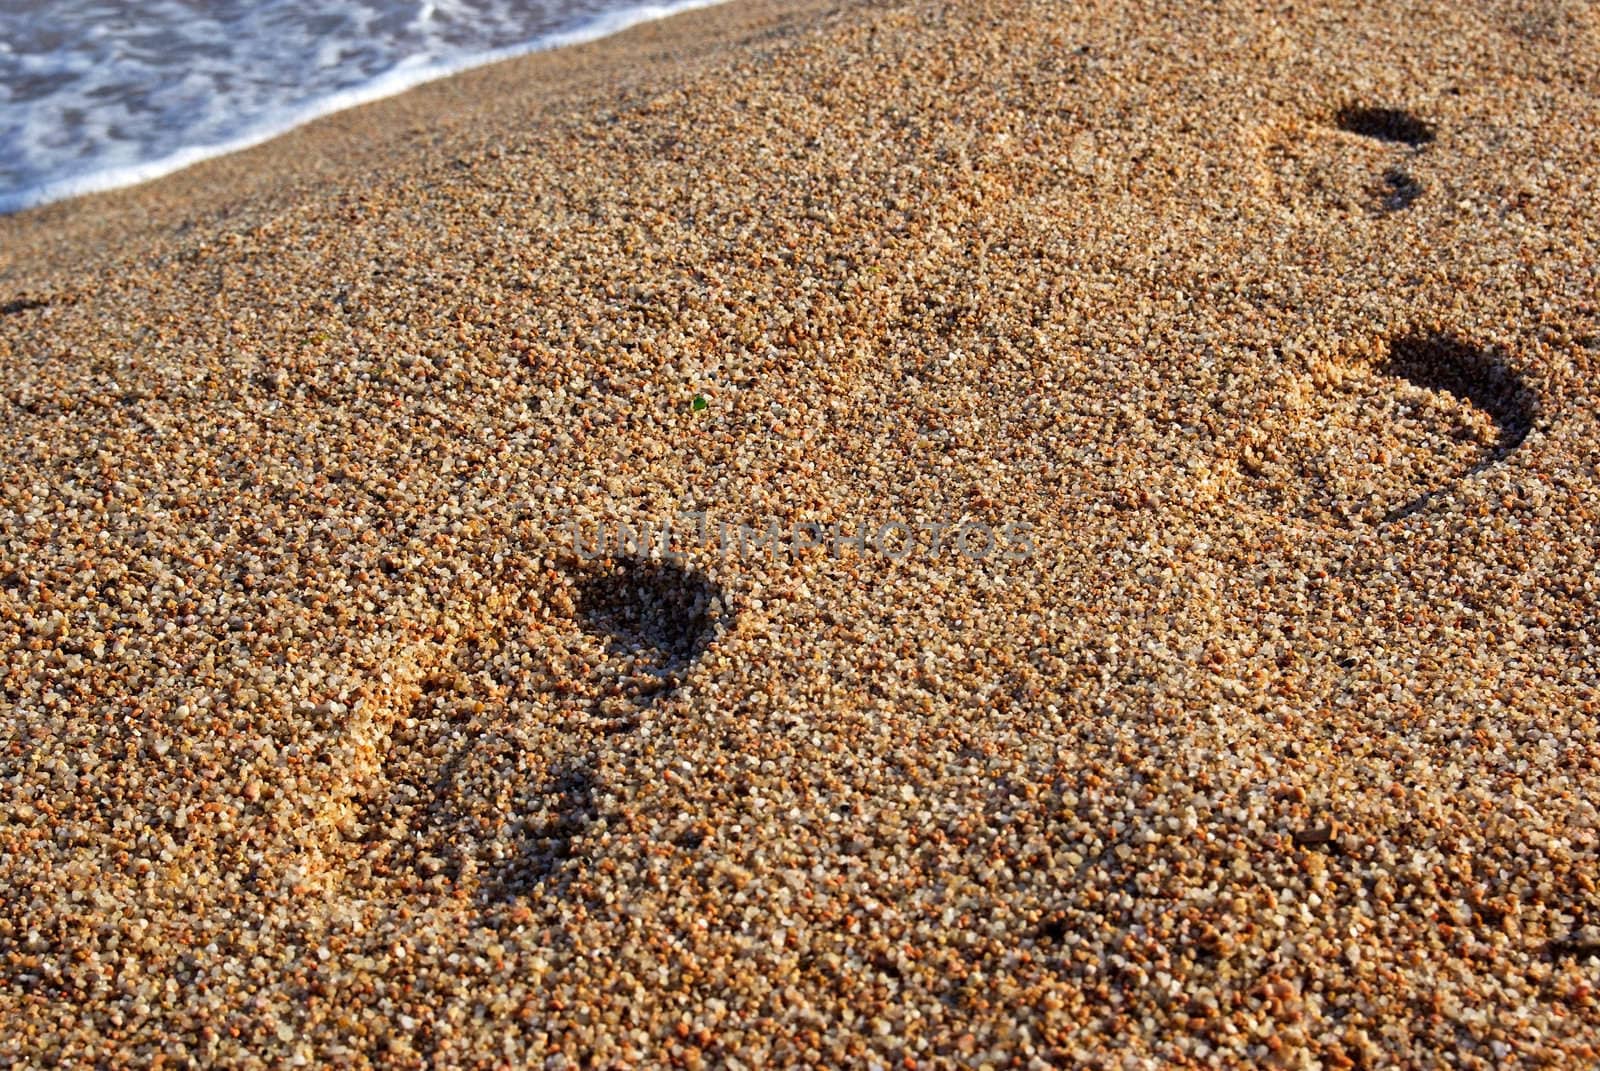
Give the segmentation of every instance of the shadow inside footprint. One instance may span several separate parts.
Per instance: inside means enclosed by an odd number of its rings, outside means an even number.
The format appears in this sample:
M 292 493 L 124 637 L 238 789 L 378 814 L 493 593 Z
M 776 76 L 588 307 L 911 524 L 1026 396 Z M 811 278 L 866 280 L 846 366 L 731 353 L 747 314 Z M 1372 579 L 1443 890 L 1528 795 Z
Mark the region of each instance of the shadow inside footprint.
M 718 587 L 702 574 L 662 562 L 626 559 L 616 559 L 597 563 L 575 583 L 578 620 L 583 629 L 607 641 L 612 655 L 634 663 L 636 668 L 653 670 L 660 675 L 676 675 L 698 657 L 712 637 L 722 606 Z
M 1410 335 L 1394 341 L 1379 371 L 1427 390 L 1445 393 L 1484 412 L 1494 423 L 1499 436 L 1483 457 L 1463 475 L 1472 475 L 1505 458 L 1523 443 L 1532 428 L 1537 411 L 1535 393 L 1498 353 L 1475 347 L 1445 334 Z M 1423 508 L 1438 493 L 1436 488 L 1389 512 L 1385 520 L 1401 520 Z
M 1392 212 L 1403 210 L 1413 204 L 1422 193 L 1422 186 L 1416 179 L 1403 169 L 1393 168 L 1385 172 L 1380 193 L 1381 202 L 1385 211 Z
M 1435 139 L 1434 129 L 1427 123 L 1408 112 L 1399 109 L 1347 106 L 1340 109 L 1334 116 L 1335 125 L 1346 132 L 1380 141 L 1401 144 L 1416 148 L 1431 142 Z
M 1426 389 L 1446 392 L 1488 414 L 1499 430 L 1499 439 L 1485 462 L 1500 460 L 1521 444 L 1531 430 L 1536 413 L 1535 394 L 1498 354 L 1468 345 L 1446 334 L 1412 335 L 1395 340 L 1380 371 Z
M 39 299 L 22 298 L 0 304 L 0 316 L 9 316 L 28 311 L 44 308 L 48 306 L 49 302 Z

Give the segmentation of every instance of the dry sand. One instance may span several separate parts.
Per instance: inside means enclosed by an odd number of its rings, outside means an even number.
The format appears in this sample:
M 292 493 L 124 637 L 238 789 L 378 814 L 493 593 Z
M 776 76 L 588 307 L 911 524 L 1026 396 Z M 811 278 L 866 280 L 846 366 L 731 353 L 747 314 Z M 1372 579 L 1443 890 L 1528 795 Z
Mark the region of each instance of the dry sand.
M 736 4 L 435 85 L 155 184 L 0 221 L 1 513 L 0 1062 L 180 1066 L 1590 1066 L 1600 1021 L 1597 368 L 1600 364 L 1600 11 L 1579 0 L 1353 6 L 1166 3 Z M 659 523 L 693 512 L 747 525 L 1032 524 L 1032 552 L 968 557 L 922 530 L 903 561 L 851 544 L 776 553 L 676 540 L 685 561 L 582 560 L 563 527 Z

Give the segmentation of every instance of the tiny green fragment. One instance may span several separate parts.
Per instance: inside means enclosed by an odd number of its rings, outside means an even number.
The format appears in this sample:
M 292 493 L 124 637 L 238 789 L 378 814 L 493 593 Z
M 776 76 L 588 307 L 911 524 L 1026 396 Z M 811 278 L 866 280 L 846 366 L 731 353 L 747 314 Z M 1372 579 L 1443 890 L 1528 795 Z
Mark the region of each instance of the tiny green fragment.
M 699 412 L 704 410 L 709 406 L 705 396 L 696 394 L 691 402 L 691 408 L 693 412 Z

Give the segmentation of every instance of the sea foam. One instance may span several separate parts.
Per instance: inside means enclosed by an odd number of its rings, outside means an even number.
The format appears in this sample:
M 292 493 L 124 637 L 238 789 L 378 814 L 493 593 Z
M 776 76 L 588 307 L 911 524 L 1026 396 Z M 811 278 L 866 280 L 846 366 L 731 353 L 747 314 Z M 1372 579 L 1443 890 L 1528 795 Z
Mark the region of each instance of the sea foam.
M 597 39 L 644 22 L 722 1 L 697 0 L 625 5 L 596 0 L 284 0 L 210 3 L 168 0 L 133 5 L 126 0 L 65 0 L 23 15 L 0 10 L 0 213 L 150 180 L 202 160 L 249 147 L 327 114 L 396 94 L 419 84 L 513 56 Z

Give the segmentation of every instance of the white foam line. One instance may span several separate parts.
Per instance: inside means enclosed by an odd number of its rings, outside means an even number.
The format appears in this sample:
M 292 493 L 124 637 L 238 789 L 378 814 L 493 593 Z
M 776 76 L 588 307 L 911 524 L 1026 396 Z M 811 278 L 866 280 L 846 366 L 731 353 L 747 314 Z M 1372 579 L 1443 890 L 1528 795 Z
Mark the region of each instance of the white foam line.
M 546 34 L 521 44 L 503 47 L 448 61 L 420 62 L 406 60 L 364 84 L 336 92 L 249 129 L 246 133 L 219 143 L 187 147 L 153 161 L 104 169 L 0 195 L 0 216 L 76 196 L 139 184 L 174 172 L 205 160 L 253 147 L 324 116 L 401 93 L 418 85 L 518 56 L 594 41 L 638 25 L 695 9 L 714 6 L 725 0 L 677 0 L 665 3 L 647 4 L 597 16 L 573 29 Z

